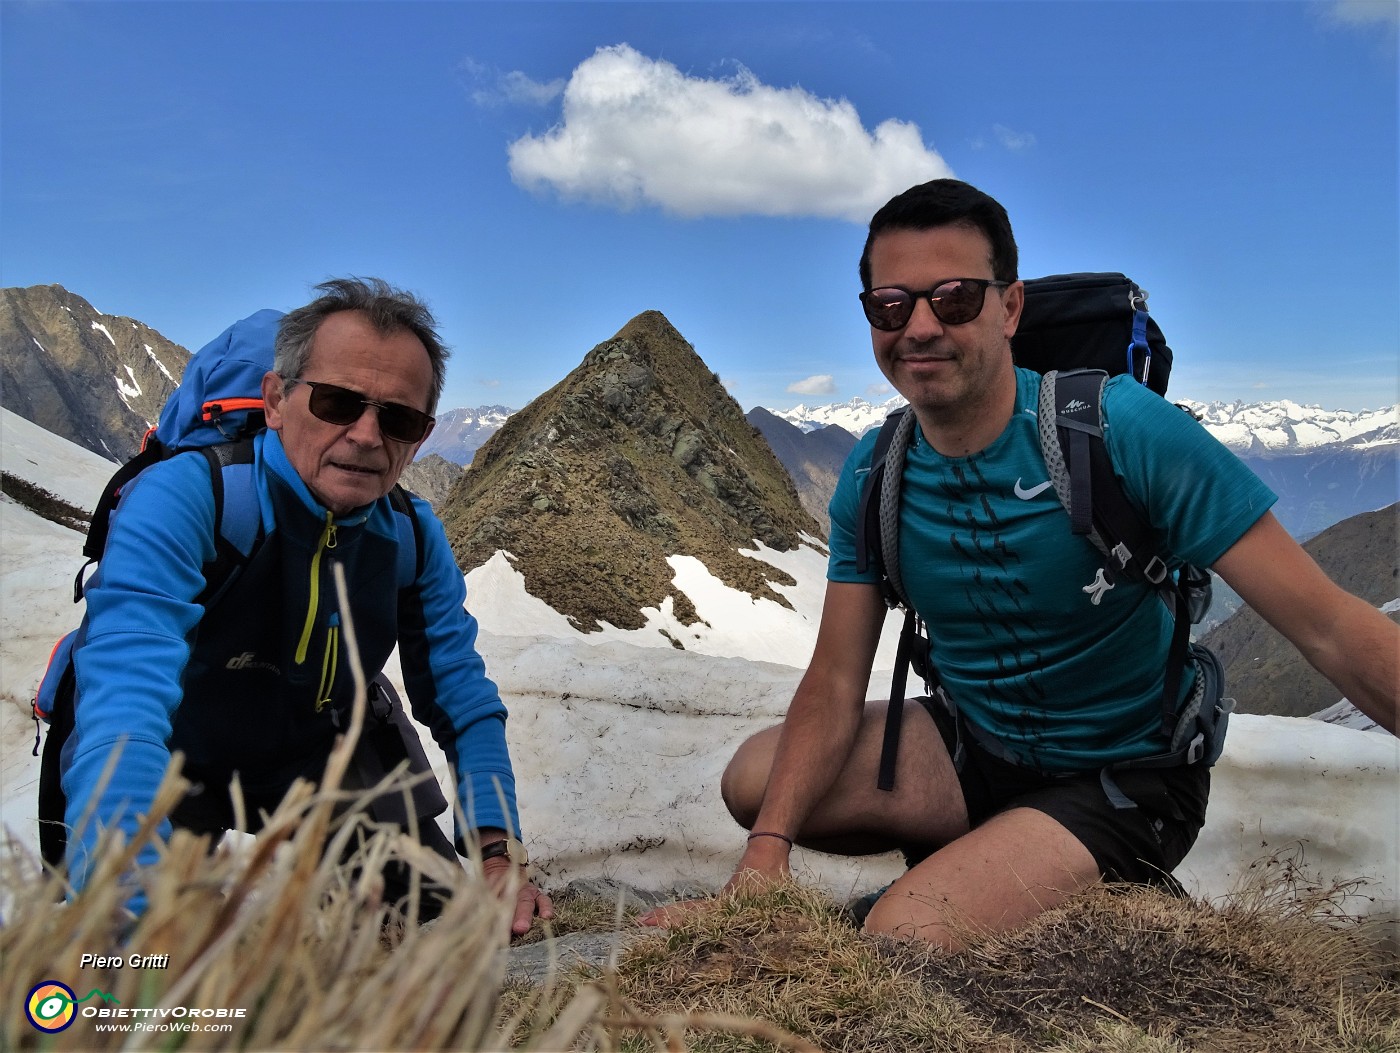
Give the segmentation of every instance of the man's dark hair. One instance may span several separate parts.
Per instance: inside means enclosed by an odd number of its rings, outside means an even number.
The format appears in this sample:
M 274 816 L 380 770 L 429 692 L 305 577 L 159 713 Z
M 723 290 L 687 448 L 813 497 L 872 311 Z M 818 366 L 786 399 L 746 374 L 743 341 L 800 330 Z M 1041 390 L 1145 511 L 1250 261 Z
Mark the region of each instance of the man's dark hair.
M 915 186 L 893 198 L 878 210 L 872 218 L 859 266 L 862 289 L 869 292 L 871 285 L 870 249 L 878 234 L 891 230 L 926 230 L 947 226 L 963 226 L 980 231 L 990 242 L 992 273 L 994 280 L 1013 282 L 1017 280 L 1018 252 L 1008 215 L 1003 206 L 993 198 L 967 183 L 952 179 L 938 179 Z M 948 277 L 976 277 L 971 274 Z
M 409 330 L 426 348 L 431 363 L 433 380 L 427 412 L 435 413 L 445 380 L 446 362 L 450 352 L 436 332 L 437 324 L 427 305 L 412 293 L 392 287 L 382 279 L 349 277 L 329 280 L 316 286 L 324 295 L 286 315 L 281 322 L 275 342 L 275 371 L 286 379 L 299 378 L 308 364 L 315 335 L 321 323 L 332 314 L 344 311 L 359 311 L 382 336 Z

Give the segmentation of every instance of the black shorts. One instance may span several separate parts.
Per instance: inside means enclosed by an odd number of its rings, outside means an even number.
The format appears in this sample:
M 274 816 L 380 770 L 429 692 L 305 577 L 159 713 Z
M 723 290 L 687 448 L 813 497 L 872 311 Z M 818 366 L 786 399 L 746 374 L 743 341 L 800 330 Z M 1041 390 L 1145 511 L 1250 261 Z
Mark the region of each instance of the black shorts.
M 961 735 L 965 760 L 958 775 L 972 828 L 993 816 L 1016 807 L 1031 807 L 1058 821 L 1090 851 L 1105 881 L 1159 885 L 1178 893 L 1182 890 L 1171 873 L 1189 851 L 1203 825 L 1210 786 L 1210 769 L 1205 765 L 1128 769 L 1111 774 L 1121 792 L 1137 806 L 1118 809 L 1109 799 L 1099 772 L 1051 774 L 1012 764 L 986 751 L 968 734 Z M 955 755 L 959 737 L 954 716 L 937 700 L 926 697 L 918 699 L 936 723 L 951 758 Z M 938 845 L 910 845 L 903 848 L 910 867 L 930 856 Z

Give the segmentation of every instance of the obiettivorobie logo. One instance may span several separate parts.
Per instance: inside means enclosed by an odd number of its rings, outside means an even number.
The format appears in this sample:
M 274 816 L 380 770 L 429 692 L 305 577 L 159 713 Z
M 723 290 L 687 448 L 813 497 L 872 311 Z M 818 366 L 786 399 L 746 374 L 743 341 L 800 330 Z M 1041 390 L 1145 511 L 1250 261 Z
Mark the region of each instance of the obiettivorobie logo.
M 96 996 L 106 1002 L 120 1004 L 113 995 L 95 988 L 81 998 L 77 998 L 71 988 L 59 981 L 45 980 L 33 988 L 27 998 L 25 1007 L 26 1017 L 34 1028 L 45 1033 L 57 1033 L 69 1027 L 77 1017 L 76 1005 Z
M 114 994 L 94 988 L 79 999 L 68 985 L 56 980 L 45 980 L 32 988 L 25 1002 L 26 1017 L 35 1030 L 52 1035 L 70 1027 L 78 1017 L 90 1019 L 98 1031 L 168 1032 L 234 1032 L 233 1019 L 247 1019 L 247 1008 L 199 1008 L 186 1006 L 134 1007 L 123 1006 Z M 94 1004 L 78 1007 L 91 999 L 97 999 Z M 167 956 L 148 956 L 153 959 Z

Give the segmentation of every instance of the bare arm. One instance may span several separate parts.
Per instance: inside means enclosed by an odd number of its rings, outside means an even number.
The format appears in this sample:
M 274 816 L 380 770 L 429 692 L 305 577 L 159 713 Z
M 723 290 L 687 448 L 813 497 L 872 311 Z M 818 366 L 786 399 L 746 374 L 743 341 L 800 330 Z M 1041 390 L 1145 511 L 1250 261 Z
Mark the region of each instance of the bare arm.
M 795 839 L 807 818 L 827 793 L 851 754 L 863 713 L 871 669 L 886 611 L 877 587 L 871 585 L 830 582 L 827 590 L 814 654 L 785 717 L 762 804 L 753 829 L 779 833 Z M 747 871 L 775 878 L 787 873 L 789 846 L 779 838 L 763 837 L 751 840 L 730 885 Z
M 1267 513 L 1215 563 L 1214 569 L 1249 605 L 1285 637 L 1360 710 L 1395 735 L 1400 704 L 1400 628 L 1371 605 L 1339 588 L 1286 532 L 1271 513 Z

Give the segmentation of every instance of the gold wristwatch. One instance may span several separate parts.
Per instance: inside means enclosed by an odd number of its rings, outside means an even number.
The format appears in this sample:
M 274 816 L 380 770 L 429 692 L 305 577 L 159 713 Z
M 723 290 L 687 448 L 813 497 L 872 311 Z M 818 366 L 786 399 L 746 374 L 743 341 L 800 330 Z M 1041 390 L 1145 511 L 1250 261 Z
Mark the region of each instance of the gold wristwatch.
M 481 851 L 482 862 L 500 856 L 507 856 L 512 863 L 522 867 L 528 865 L 528 853 L 523 843 L 517 839 L 510 837 L 482 846 Z

